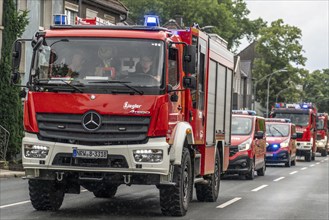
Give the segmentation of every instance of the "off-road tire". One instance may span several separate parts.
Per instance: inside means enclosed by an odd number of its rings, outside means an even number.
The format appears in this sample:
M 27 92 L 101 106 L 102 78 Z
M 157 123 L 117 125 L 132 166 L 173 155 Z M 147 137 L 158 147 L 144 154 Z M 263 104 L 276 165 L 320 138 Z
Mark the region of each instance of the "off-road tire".
M 251 163 L 250 166 L 251 166 L 250 170 L 246 175 L 245 173 L 245 178 L 248 180 L 253 180 L 255 176 L 255 164 L 254 160 L 251 160 L 250 163 Z
M 174 175 L 173 177 L 176 184 L 175 186 L 159 186 L 160 196 L 160 204 L 162 213 L 167 216 L 183 216 L 186 214 L 191 197 L 191 193 L 193 193 L 192 172 L 192 166 L 191 161 L 190 154 L 188 149 L 184 147 L 183 149 L 182 156 L 181 165 L 175 165 L 174 170 Z
M 289 153 L 288 156 L 288 160 L 285 164 L 285 167 L 291 167 L 292 163 L 291 159 L 291 155 Z
M 310 162 L 311 162 L 312 152 L 309 153 L 311 154 L 305 155 L 305 161 Z
M 210 178 L 206 179 L 208 182 L 208 184 L 204 184 L 200 183 L 201 184 L 195 184 L 196 192 L 196 194 L 198 201 L 203 202 L 213 202 L 217 201 L 220 185 L 220 176 L 221 170 L 220 172 L 221 167 L 220 158 L 218 150 L 216 152 L 215 165 L 214 170 L 214 174 L 210 175 Z
M 95 197 L 100 198 L 113 198 L 115 195 L 117 191 L 118 187 L 117 185 L 108 185 L 102 184 L 100 188 L 93 190 L 93 193 Z
M 30 179 L 28 183 L 29 185 L 29 193 L 31 202 L 33 207 L 37 210 L 49 210 L 54 211 L 58 210 L 61 206 L 65 195 L 64 190 L 59 184 L 54 181 L 44 180 L 38 180 Z

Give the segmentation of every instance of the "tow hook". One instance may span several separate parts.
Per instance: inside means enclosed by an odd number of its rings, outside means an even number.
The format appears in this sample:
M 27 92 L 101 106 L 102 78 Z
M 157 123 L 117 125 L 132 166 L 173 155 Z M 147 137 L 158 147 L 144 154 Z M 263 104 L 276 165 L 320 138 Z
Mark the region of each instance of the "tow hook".
M 123 175 L 124 179 L 124 183 L 129 186 L 131 185 L 131 175 Z
M 63 180 L 64 172 L 56 172 L 56 177 L 57 181 L 61 182 Z

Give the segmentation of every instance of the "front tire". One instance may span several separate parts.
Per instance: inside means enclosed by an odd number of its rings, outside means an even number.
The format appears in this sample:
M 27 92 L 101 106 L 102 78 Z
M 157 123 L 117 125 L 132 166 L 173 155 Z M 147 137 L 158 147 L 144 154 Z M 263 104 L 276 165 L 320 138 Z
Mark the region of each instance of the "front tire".
M 58 183 L 54 181 L 44 180 L 38 180 L 30 179 L 28 183 L 29 185 L 29 189 L 30 199 L 33 207 L 37 210 L 49 210 L 54 211 L 58 210 L 61 206 L 65 195 L 63 187 L 61 187 Z
M 266 166 L 266 158 L 264 158 L 264 163 L 262 168 L 258 170 L 257 171 L 257 176 L 265 176 Z
M 182 156 L 181 165 L 176 165 L 174 168 L 174 182 L 177 184 L 174 186 L 160 186 L 160 204 L 162 213 L 167 216 L 183 216 L 186 214 L 193 190 L 192 185 L 193 187 L 192 178 L 192 168 L 190 154 L 188 149 L 185 146 L 183 149 Z
M 289 153 L 288 156 L 288 160 L 285 164 L 285 167 L 291 167 L 292 163 L 291 159 L 291 155 Z
M 218 196 L 220 187 L 220 169 L 221 167 L 220 162 L 220 158 L 218 150 L 217 149 L 216 154 L 214 172 L 210 177 L 208 180 L 208 184 L 195 184 L 196 192 L 196 194 L 198 201 L 205 202 L 213 202 L 217 201 Z
M 250 166 L 250 170 L 245 176 L 245 178 L 248 180 L 253 180 L 255 176 L 255 164 L 254 160 L 251 160 L 251 165 L 250 163 L 251 168 Z

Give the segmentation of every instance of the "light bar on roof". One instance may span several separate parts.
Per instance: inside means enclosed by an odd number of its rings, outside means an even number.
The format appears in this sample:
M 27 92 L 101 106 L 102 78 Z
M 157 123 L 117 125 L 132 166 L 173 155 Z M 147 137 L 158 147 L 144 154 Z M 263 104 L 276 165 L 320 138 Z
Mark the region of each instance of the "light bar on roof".
M 234 114 L 247 115 L 256 115 L 256 111 L 248 110 L 232 110 L 233 115 Z
M 265 121 L 268 122 L 280 122 L 289 123 L 292 121 L 290 119 L 284 118 L 266 118 Z
M 54 16 L 53 14 L 53 19 L 54 25 L 66 25 L 68 24 L 67 19 L 67 15 L 63 14 L 55 14 Z
M 153 27 L 160 27 L 159 17 L 155 15 L 145 15 L 144 18 L 145 19 L 144 22 L 144 26 Z

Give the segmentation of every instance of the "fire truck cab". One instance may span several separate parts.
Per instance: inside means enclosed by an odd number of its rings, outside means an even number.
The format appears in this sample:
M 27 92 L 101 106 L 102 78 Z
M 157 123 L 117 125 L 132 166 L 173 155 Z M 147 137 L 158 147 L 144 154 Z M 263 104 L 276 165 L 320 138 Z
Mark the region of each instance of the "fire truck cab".
M 292 123 L 296 125 L 297 141 L 297 156 L 304 156 L 306 161 L 315 160 L 316 146 L 316 115 L 317 111 L 315 106 L 311 103 L 302 103 L 296 104 L 298 103 L 291 104 L 277 103 L 273 109 L 272 109 L 270 117 L 273 118 L 285 118 L 290 119 Z
M 267 142 L 266 153 L 266 164 L 273 163 L 284 163 L 286 167 L 295 166 L 296 164 L 296 137 L 297 139 L 296 129 L 295 125 L 291 123 L 289 119 L 281 119 L 268 118 L 266 121 L 266 138 Z
M 244 175 L 246 179 L 250 180 L 254 179 L 254 174 L 256 170 L 258 176 L 264 176 L 266 168 L 266 131 L 265 120 L 263 117 L 257 116 L 255 111 L 241 110 L 232 110 L 232 120 L 231 141 L 229 163 L 227 174 L 235 174 Z
M 317 127 L 317 139 L 316 143 L 317 147 L 317 152 L 321 153 L 321 157 L 322 155 L 324 157 L 328 155 L 329 147 L 329 140 L 328 121 L 328 114 L 326 113 L 318 113 L 317 116 L 317 123 L 316 121 Z
M 185 215 L 192 197 L 194 186 L 198 201 L 216 202 L 219 193 L 220 175 L 227 170 L 230 138 L 232 87 L 234 58 L 232 53 L 227 49 L 227 42 L 215 34 L 206 34 L 196 27 L 180 30 L 169 30 L 159 26 L 159 19 L 155 16 L 146 16 L 145 26 L 103 26 L 95 25 L 99 20 L 78 20 L 82 25 L 64 25 L 62 17 L 48 30 L 36 32 L 28 51 L 32 51 L 32 60 L 24 105 L 24 122 L 25 136 L 22 143 L 23 163 L 29 183 L 30 196 L 33 207 L 38 210 L 56 210 L 60 208 L 65 193 L 80 193 L 80 185 L 92 192 L 97 197 L 107 198 L 114 197 L 119 186 L 124 183 L 129 186 L 133 184 L 156 185 L 159 190 L 161 211 L 164 215 L 181 216 Z M 13 47 L 13 81 L 17 83 L 20 60 L 24 39 L 16 41 Z

